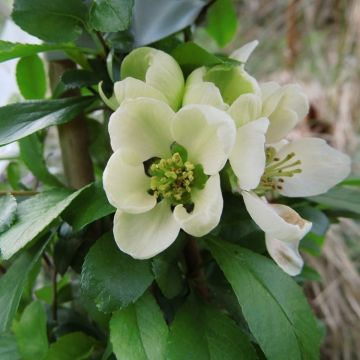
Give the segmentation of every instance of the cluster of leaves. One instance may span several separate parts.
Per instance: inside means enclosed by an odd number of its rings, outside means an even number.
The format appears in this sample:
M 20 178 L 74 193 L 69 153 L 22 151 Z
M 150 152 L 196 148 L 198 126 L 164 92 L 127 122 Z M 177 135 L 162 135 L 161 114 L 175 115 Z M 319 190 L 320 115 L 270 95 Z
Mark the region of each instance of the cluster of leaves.
M 236 18 L 231 0 L 217 0 L 210 5 L 202 1 L 181 5 L 160 0 L 156 6 L 151 2 L 124 0 L 99 0 L 84 2 L 80 0 L 15 0 L 13 19 L 24 30 L 46 42 L 40 45 L 0 42 L 0 62 L 18 57 L 17 80 L 22 95 L 27 101 L 0 108 L 0 146 L 19 140 L 21 156 L 10 163 L 7 169 L 8 184 L 5 190 L 14 194 L 0 196 L 0 358 L 5 360 L 26 359 L 163 359 L 253 359 L 265 357 L 269 359 L 318 359 L 321 331 L 298 284 L 307 279 L 318 280 L 317 272 L 307 267 L 295 281 L 283 273 L 265 254 L 263 234 L 249 218 L 239 198 L 229 192 L 220 226 L 209 236 L 197 241 L 203 262 L 188 260 L 193 240 L 181 234 L 173 246 L 151 260 L 137 261 L 118 251 L 110 231 L 113 208 L 108 203 L 99 180 L 109 153 L 106 124 L 109 114 L 97 96 L 97 84 L 101 79 L 108 90 L 119 77 L 119 67 L 122 59 L 132 47 L 148 43 L 172 54 L 187 75 L 193 68 L 233 62 L 225 57 L 213 55 L 189 40 L 189 25 L 202 18 L 202 12 L 207 11 L 206 29 L 220 46 L 228 44 L 236 30 Z M 80 114 L 85 114 L 90 143 L 89 149 L 97 181 L 76 191 L 66 188 L 62 180 L 50 172 L 44 156 L 44 145 L 50 127 L 70 122 Z M 340 216 L 360 217 L 360 193 L 355 187 L 360 185 L 357 179 L 345 183 L 325 195 L 307 199 L 286 200 L 303 216 L 313 222 L 313 229 L 302 242 L 302 249 L 314 255 L 319 255 L 327 227 Z M 77 64 L 77 68 L 65 72 L 49 98 L 45 99 L 47 92 L 47 72 L 37 53 L 59 51 Z M 150 40 L 148 32 L 155 13 L 161 14 L 164 6 L 168 6 L 167 20 L 162 22 L 160 15 Z M 35 190 L 21 179 L 25 168 L 37 179 Z M 103 110 L 104 121 L 93 120 L 94 110 Z M 78 96 L 70 96 L 68 90 L 78 89 Z M 81 35 L 86 46 L 74 43 Z

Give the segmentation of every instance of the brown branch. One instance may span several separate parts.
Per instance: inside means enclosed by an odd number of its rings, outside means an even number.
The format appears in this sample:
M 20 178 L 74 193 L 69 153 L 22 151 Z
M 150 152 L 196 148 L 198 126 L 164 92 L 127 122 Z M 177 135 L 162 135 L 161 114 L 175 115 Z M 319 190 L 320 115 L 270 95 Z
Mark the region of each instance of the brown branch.
M 206 285 L 206 281 L 204 273 L 202 267 L 202 258 L 197 245 L 197 241 L 194 237 L 190 237 L 184 249 L 184 254 L 187 266 L 187 277 L 195 281 L 195 287 L 201 297 L 206 300 L 209 298 L 209 293 L 208 289 Z

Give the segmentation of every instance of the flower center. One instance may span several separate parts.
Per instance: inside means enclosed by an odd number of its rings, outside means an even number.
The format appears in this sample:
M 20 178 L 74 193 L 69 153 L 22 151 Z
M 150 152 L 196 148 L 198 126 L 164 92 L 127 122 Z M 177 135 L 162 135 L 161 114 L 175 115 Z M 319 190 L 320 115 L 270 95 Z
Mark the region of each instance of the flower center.
M 150 188 L 149 192 L 155 196 L 160 201 L 163 199 L 168 199 L 172 205 L 185 204 L 192 204 L 191 197 L 191 193 L 194 188 L 203 189 L 208 177 L 203 171 L 203 167 L 199 164 L 195 165 L 191 162 L 187 160 L 187 154 L 185 149 L 177 145 L 176 148 L 178 151 L 173 153 L 172 157 L 165 159 L 158 159 L 149 167 L 150 183 Z
M 266 164 L 264 173 L 261 178 L 260 184 L 256 190 L 256 193 L 263 194 L 267 191 L 272 190 L 282 190 L 282 183 L 284 183 L 284 178 L 288 177 L 292 177 L 297 174 L 302 172 L 301 168 L 298 166 L 301 165 L 301 161 L 295 159 L 296 153 L 291 153 L 287 154 L 283 159 L 279 158 L 276 153 L 276 149 L 272 147 L 268 147 L 266 150 Z

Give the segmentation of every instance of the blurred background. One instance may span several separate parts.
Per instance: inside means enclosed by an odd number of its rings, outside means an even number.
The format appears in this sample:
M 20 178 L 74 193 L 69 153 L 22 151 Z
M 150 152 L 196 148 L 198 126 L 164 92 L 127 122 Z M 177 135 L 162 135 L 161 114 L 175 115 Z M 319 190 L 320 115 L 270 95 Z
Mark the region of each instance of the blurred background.
M 301 84 L 310 100 L 311 109 L 307 118 L 291 136 L 322 136 L 334 146 L 348 153 L 353 160 L 353 177 L 359 178 L 360 174 L 360 0 L 259 0 L 243 1 L 235 0 L 238 23 L 238 30 L 232 42 L 223 49 L 219 48 L 203 26 L 194 29 L 194 40 L 211 51 L 229 53 L 245 43 L 257 39 L 260 43 L 247 64 L 247 70 L 260 81 L 274 80 L 281 83 L 297 82 Z M 359 220 L 340 219 L 339 223 L 331 226 L 321 256 L 307 256 L 307 262 L 321 275 L 321 279 L 307 284 L 305 288 L 307 295 L 318 317 L 323 320 L 325 339 L 322 350 L 322 358 L 327 359 L 360 359 L 360 226 Z M 12 0 L 0 0 L 0 36 L 2 40 L 36 43 L 41 41 L 23 32 L 9 19 Z M 0 106 L 21 99 L 16 86 L 15 72 L 16 60 L 0 64 L 1 89 L 0 94 Z M 0 175 L 6 180 L 2 174 L 9 163 L 7 159 L 16 156 L 17 148 L 2 148 L 0 154 Z

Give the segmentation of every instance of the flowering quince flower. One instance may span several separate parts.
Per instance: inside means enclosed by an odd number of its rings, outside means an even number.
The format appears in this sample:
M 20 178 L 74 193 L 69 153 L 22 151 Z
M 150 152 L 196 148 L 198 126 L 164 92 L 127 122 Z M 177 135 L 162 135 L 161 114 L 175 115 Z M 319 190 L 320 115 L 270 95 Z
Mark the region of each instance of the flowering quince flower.
M 244 70 L 245 63 L 257 45 L 258 41 L 253 41 L 233 52 L 229 57 L 244 63 L 239 66 L 227 65 L 229 66 L 219 65 L 208 70 L 204 67 L 196 69 L 191 73 L 186 82 L 183 104 L 208 104 L 228 111 L 236 123 L 237 128 L 251 121 L 262 118 L 268 118 L 270 122 L 267 130 L 266 137 L 268 143 L 278 142 L 304 118 L 309 109 L 309 104 L 306 96 L 298 84 L 290 84 L 282 86 L 274 82 L 260 84 Z
M 301 218 L 294 210 L 287 206 L 267 203 L 266 199 L 260 197 L 271 191 L 289 197 L 302 197 L 318 195 L 324 193 L 348 176 L 350 171 L 350 158 L 346 155 L 329 146 L 324 140 L 317 138 L 306 138 L 295 140 L 291 142 L 283 141 L 273 145 L 265 145 L 265 135 L 256 137 L 235 145 L 238 157 L 233 156 L 232 169 L 236 177 L 238 191 L 242 194 L 245 205 L 250 215 L 256 223 L 265 233 L 266 245 L 269 253 L 274 260 L 284 271 L 293 276 L 299 274 L 304 264 L 298 250 L 299 242 L 311 228 L 311 223 Z M 265 148 L 265 161 L 252 161 L 261 147 Z M 253 147 L 253 155 L 245 159 L 241 151 L 252 153 L 249 147 Z M 240 163 L 244 161 L 242 168 Z
M 140 97 L 146 97 L 161 100 L 167 103 L 175 110 L 179 108 L 181 104 L 184 88 L 184 79 L 181 69 L 175 60 L 169 55 L 162 51 L 148 47 L 142 47 L 134 50 L 124 58 L 121 67 L 121 81 L 114 83 L 114 94 L 111 98 L 107 98 L 103 92 L 101 82 L 99 86 L 99 92 L 104 102 L 115 111 L 125 99 L 132 99 Z
M 202 105 L 191 105 L 184 107 L 176 113 L 165 102 L 149 98 L 139 98 L 124 101 L 112 115 L 109 124 L 109 130 L 113 154 L 110 158 L 104 172 L 103 179 L 104 188 L 109 201 L 117 209 L 114 219 L 114 237 L 120 249 L 135 258 L 143 259 L 152 257 L 169 247 L 175 240 L 181 228 L 192 236 L 199 237 L 205 235 L 218 225 L 223 207 L 223 201 L 218 172 L 224 167 L 235 140 L 235 128 L 233 120 L 227 113 L 213 107 Z

